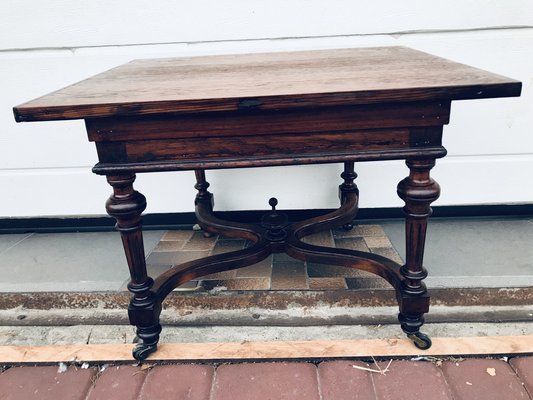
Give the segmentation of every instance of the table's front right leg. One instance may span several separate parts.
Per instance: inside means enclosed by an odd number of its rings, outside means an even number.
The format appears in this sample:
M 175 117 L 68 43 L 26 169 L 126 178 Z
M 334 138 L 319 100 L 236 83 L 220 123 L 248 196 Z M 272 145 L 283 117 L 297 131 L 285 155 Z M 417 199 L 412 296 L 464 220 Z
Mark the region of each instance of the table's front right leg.
M 406 263 L 401 267 L 400 272 L 403 278 L 398 297 L 400 308 L 399 320 L 403 330 L 419 349 L 428 349 L 431 345 L 431 341 L 428 336 L 419 331 L 424 322 L 423 314 L 429 311 L 429 296 L 423 280 L 427 275 L 427 270 L 423 267 L 423 262 L 427 223 L 428 219 L 432 212 L 430 204 L 438 198 L 440 193 L 440 186 L 430 176 L 430 170 L 435 164 L 435 159 L 413 159 L 405 161 L 410 171 L 409 176 L 400 182 L 397 189 L 398 194 L 405 202 L 404 210 L 406 217 Z
M 113 193 L 106 203 L 106 211 L 117 220 L 116 228 L 120 232 L 130 272 L 131 278 L 128 288 L 133 295 L 128 310 L 129 319 L 131 324 L 137 326 L 137 335 L 141 341 L 133 351 L 133 356 L 138 360 L 142 360 L 157 349 L 161 327 L 159 323 L 159 317 L 161 310 L 161 302 L 151 290 L 154 282 L 147 274 L 141 224 L 141 214 L 146 207 L 146 200 L 144 196 L 133 189 L 133 183 L 135 179 L 135 174 L 119 175 L 107 176 L 107 180 L 113 188 Z

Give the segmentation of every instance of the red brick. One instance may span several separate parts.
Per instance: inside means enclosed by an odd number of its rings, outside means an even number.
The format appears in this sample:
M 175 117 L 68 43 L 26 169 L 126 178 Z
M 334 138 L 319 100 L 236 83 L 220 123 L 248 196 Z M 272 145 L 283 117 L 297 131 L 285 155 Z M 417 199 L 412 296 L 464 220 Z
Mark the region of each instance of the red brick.
M 80 400 L 85 399 L 88 391 L 92 384 L 92 380 L 97 372 L 93 369 L 77 369 L 70 367 L 63 373 L 58 373 L 58 366 L 46 366 L 44 367 L 17 367 L 11 368 L 0 375 L 0 399 L 5 400 L 28 400 L 32 399 L 45 400 Z
M 372 380 L 369 373 L 352 367 L 355 365 L 368 368 L 367 364 L 356 361 L 346 361 L 323 362 L 318 366 L 319 378 L 319 386 L 323 400 L 376 400 Z
M 173 399 L 206 400 L 210 398 L 210 394 L 214 370 L 213 366 L 201 365 L 189 365 L 181 364 L 179 365 L 170 365 L 156 366 L 148 373 L 141 391 L 140 400 L 151 400 L 156 399 L 160 400 Z
M 294 399 L 319 400 L 316 366 L 309 363 L 284 363 L 252 363 L 229 365 L 223 365 L 217 368 L 212 400 L 224 400 L 251 399 L 255 400 L 278 399 L 290 400 Z
M 510 364 L 517 374 L 519 378 L 524 384 L 529 394 L 533 399 L 533 357 L 517 357 L 510 360 Z
M 87 400 L 99 400 L 103 399 L 124 400 L 133 400 L 137 399 L 143 383 L 148 372 L 147 370 L 142 371 L 140 367 L 126 366 L 112 366 L 107 368 L 100 376 L 91 390 Z
M 515 373 L 509 365 L 505 362 L 500 360 L 482 359 L 469 359 L 461 362 L 447 362 L 443 363 L 442 368 L 445 378 L 450 388 L 455 400 L 515 400 L 530 399 Z M 487 372 L 487 368 L 494 368 L 495 372 L 493 377 Z
M 441 400 L 453 399 L 440 369 L 430 362 L 398 360 L 400 361 L 394 361 L 389 365 L 388 370 L 385 374 L 372 373 L 377 398 L 381 400 L 418 400 L 422 399 Z M 377 364 L 383 370 L 387 367 L 388 362 L 381 362 Z M 371 368 L 377 369 L 375 365 Z

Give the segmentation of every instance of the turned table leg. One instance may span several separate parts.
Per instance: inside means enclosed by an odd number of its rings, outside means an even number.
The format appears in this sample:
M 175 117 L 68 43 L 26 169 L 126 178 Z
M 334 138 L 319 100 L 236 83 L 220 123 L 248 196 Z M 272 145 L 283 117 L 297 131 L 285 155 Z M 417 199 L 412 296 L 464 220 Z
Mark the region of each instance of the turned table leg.
M 347 193 L 354 193 L 359 194 L 358 186 L 353 182 L 357 177 L 357 173 L 355 173 L 354 168 L 354 161 L 349 161 L 344 163 L 344 170 L 341 174 L 341 178 L 345 180 L 339 187 L 339 197 L 341 205 L 344 204 Z M 351 222 L 342 226 L 344 230 L 351 230 L 353 227 L 353 223 Z
M 195 170 L 196 183 L 194 187 L 198 191 L 195 200 L 195 204 L 202 202 L 208 205 L 210 211 L 212 212 L 214 207 L 214 201 L 213 194 L 208 191 L 210 184 L 206 181 L 205 170 Z M 207 238 L 215 236 L 214 234 L 203 229 L 203 236 Z
M 135 174 L 107 176 L 107 180 L 113 188 L 113 193 L 106 203 L 106 211 L 117 220 L 116 228 L 120 232 L 131 277 L 127 288 L 133 295 L 128 310 L 129 319 L 131 324 L 137 326 L 137 336 L 141 341 L 133 351 L 133 356 L 138 360 L 142 360 L 157 349 L 157 345 L 161 328 L 159 321 L 159 317 L 161 310 L 161 302 L 151 291 L 154 281 L 147 274 L 141 224 L 141 214 L 146 207 L 146 200 L 144 196 L 133 189 L 133 183 L 135 179 Z
M 432 212 L 430 204 L 438 198 L 440 193 L 440 187 L 430 176 L 430 170 L 435 164 L 435 159 L 414 159 L 405 161 L 410 170 L 409 176 L 400 182 L 397 189 L 398 195 L 406 202 L 403 209 L 406 216 L 406 263 L 399 269 L 403 278 L 398 297 L 400 309 L 399 319 L 402 329 L 415 344 L 418 348 L 425 349 L 431 347 L 431 341 L 428 336 L 419 331 L 424 322 L 423 314 L 429 311 L 429 296 L 423 280 L 427 275 L 427 271 L 423 265 L 423 259 L 427 225 L 427 221 Z

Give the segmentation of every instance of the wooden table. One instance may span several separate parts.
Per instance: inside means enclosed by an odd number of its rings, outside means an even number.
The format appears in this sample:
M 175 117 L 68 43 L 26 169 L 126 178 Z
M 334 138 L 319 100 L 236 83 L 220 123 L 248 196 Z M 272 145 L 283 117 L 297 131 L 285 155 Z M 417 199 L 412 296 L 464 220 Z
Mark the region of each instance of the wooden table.
M 447 153 L 441 142 L 443 126 L 449 122 L 451 100 L 520 96 L 521 82 L 403 47 L 383 47 L 299 52 L 140 60 L 136 60 L 14 108 L 16 121 L 85 119 L 89 140 L 95 142 L 99 160 L 93 171 L 106 177 L 114 192 L 106 203 L 107 212 L 117 220 L 131 275 L 128 288 L 133 294 L 128 311 L 131 324 L 135 325 L 140 342 L 132 353 L 140 361 L 156 350 L 161 330 L 159 319 L 162 301 L 175 287 L 200 276 L 243 267 L 262 260 L 274 252 L 284 252 L 299 260 L 337 265 L 369 271 L 386 279 L 396 289 L 401 327 L 419 348 L 425 349 L 432 345 L 429 337 L 419 331 L 429 307 L 429 296 L 423 280 L 427 275 L 423 260 L 427 221 L 431 211 L 430 204 L 439 197 L 440 187 L 430 176 L 430 169 Z M 321 217 L 290 223 L 285 215 L 275 210 L 276 199 L 269 200 L 273 210 L 259 222 L 247 224 L 222 221 L 213 215 L 213 197 L 204 173 L 206 169 L 233 168 L 327 163 L 344 162 L 343 182 L 339 186 L 340 209 Z M 200 226 L 207 232 L 251 240 L 254 244 L 244 250 L 203 258 L 176 266 L 154 279 L 147 275 L 141 225 L 141 214 L 146 206 L 146 198 L 132 187 L 137 172 L 194 170 L 197 180 L 196 213 Z M 357 211 L 358 189 L 355 183 L 354 162 L 387 160 L 405 159 L 410 172 L 397 186 L 398 195 L 405 201 L 406 229 L 406 261 L 403 266 L 376 254 L 310 245 L 300 241 L 305 235 L 339 226 L 349 229 Z

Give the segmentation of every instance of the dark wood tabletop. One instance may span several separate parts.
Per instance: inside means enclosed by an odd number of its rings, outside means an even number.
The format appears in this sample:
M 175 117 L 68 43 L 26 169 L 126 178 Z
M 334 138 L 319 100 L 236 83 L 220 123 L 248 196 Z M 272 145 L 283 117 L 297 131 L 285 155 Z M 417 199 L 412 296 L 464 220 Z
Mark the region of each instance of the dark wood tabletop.
M 292 52 L 135 60 L 39 98 L 15 107 L 14 112 L 17 121 L 53 120 L 169 113 L 191 113 L 215 111 L 231 111 L 250 108 L 264 110 L 275 109 L 415 101 L 470 99 L 518 96 L 521 89 L 521 82 L 405 47 L 377 47 L 373 48 L 343 49 Z

